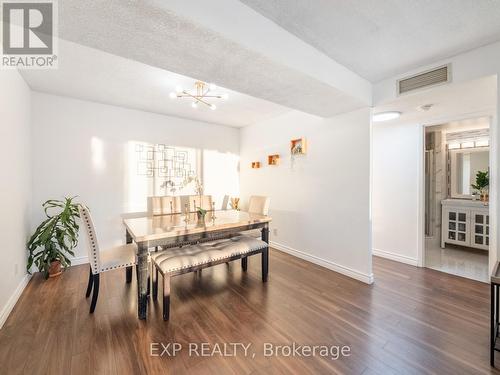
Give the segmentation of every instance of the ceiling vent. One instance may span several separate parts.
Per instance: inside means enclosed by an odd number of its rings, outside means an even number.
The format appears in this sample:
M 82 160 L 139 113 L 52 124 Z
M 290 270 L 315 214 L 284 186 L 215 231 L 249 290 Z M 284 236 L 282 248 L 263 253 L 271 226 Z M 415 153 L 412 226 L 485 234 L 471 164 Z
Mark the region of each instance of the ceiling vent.
M 446 65 L 441 67 L 437 68 L 402 79 L 397 81 L 397 85 L 398 95 L 399 95 L 411 92 L 438 85 L 447 83 L 451 81 L 451 74 L 450 65 Z

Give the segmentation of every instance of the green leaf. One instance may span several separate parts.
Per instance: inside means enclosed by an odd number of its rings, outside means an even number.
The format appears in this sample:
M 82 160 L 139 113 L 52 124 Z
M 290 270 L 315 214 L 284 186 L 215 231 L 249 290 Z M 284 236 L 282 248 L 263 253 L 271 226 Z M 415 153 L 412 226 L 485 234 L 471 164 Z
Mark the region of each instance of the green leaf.
M 476 175 L 476 179 L 475 183 L 470 186 L 476 190 L 481 191 L 486 190 L 489 186 L 489 171 L 478 171 Z
M 76 197 L 66 197 L 64 201 L 56 200 L 48 200 L 41 205 L 47 218 L 41 222 L 29 239 L 27 243 L 28 255 L 27 269 L 28 273 L 34 265 L 48 277 L 48 272 L 51 262 L 56 259 L 61 261 L 64 266 L 69 266 L 71 263 L 67 255 L 75 256 L 73 250 L 78 244 L 78 234 L 79 226 L 77 220 L 80 217 L 78 208 L 78 204 L 73 202 Z

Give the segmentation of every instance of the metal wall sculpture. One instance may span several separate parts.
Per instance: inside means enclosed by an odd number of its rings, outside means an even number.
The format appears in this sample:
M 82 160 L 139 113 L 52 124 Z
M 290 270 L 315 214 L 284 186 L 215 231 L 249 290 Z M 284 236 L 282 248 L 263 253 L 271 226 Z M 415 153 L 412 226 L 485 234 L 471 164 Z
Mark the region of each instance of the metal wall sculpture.
M 180 187 L 187 177 L 196 177 L 196 172 L 190 161 L 195 159 L 191 154 L 190 158 L 189 152 L 195 152 L 195 150 L 177 149 L 173 147 L 162 144 L 149 145 L 141 144 L 136 144 L 135 149 L 137 156 L 137 175 L 153 178 L 157 178 L 166 182 L 172 187 Z

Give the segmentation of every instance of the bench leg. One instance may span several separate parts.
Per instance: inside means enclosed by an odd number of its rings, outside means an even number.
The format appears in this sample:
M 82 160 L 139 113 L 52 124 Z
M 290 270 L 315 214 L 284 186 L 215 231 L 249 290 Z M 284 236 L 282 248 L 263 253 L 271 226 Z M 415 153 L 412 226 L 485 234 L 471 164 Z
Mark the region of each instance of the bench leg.
M 248 263 L 248 259 L 247 257 L 243 257 L 242 259 L 241 257 L 241 266 L 243 271 L 247 271 Z
M 153 291 L 152 296 L 154 301 L 156 301 L 158 296 L 158 270 L 156 266 L 154 265 L 152 265 L 152 287 Z
M 163 278 L 163 318 L 164 322 L 169 320 L 170 300 L 170 276 L 168 275 L 164 275 Z
M 267 246 L 262 252 L 261 256 L 262 276 L 262 280 L 263 282 L 267 282 L 268 278 L 269 260 L 269 249 Z
M 132 279 L 132 268 L 133 268 L 132 266 L 128 266 L 127 268 L 126 266 L 126 283 L 131 283 Z

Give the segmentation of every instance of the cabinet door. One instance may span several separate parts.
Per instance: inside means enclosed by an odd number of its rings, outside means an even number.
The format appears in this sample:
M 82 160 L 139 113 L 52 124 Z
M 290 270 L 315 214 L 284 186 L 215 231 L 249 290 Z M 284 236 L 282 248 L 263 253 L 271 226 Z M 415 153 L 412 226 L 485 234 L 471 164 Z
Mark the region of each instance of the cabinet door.
M 458 209 L 452 208 L 448 208 L 445 210 L 446 228 L 446 236 L 444 242 L 449 243 L 465 246 L 469 246 L 470 242 L 469 228 L 470 222 L 469 218 L 470 214 L 469 210 Z
M 483 249 L 488 250 L 489 248 L 490 220 L 488 212 L 482 211 L 471 211 L 471 246 L 474 247 Z

